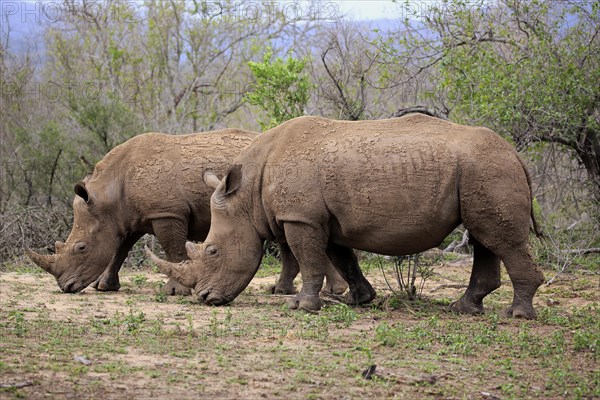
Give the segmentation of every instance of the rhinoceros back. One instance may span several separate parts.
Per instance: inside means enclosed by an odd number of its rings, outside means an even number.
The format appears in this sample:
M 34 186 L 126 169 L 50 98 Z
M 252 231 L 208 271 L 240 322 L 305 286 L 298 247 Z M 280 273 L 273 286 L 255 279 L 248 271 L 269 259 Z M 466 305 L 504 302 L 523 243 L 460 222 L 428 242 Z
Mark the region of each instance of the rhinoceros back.
M 108 204 L 118 202 L 125 205 L 129 213 L 143 219 L 184 215 L 208 209 L 212 190 L 203 183 L 202 175 L 205 170 L 210 170 L 220 175 L 224 174 L 230 164 L 241 151 L 245 147 L 256 137 L 256 133 L 234 129 L 226 129 L 212 132 L 183 135 L 170 135 L 158 133 L 141 134 L 114 148 L 97 165 L 87 185 L 93 187 L 102 187 L 101 193 L 105 196 L 104 203 Z

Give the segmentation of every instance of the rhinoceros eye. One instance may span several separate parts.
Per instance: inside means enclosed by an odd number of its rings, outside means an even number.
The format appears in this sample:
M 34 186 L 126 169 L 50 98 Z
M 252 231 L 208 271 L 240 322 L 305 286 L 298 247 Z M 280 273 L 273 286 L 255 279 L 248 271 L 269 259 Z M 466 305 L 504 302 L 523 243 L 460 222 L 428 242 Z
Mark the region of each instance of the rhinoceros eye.
M 86 244 L 82 242 L 79 242 L 75 244 L 75 250 L 80 253 L 85 251 L 86 249 Z
M 214 256 L 218 253 L 218 249 L 216 246 L 212 245 L 208 245 L 205 250 L 205 253 L 210 256 Z

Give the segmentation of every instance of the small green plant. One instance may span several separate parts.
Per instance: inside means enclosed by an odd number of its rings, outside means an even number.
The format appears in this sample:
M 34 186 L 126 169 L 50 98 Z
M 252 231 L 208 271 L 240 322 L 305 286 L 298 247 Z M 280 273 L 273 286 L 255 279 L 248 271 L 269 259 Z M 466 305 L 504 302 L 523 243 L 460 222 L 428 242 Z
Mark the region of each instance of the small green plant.
M 318 314 L 303 313 L 299 315 L 300 323 L 299 336 L 304 339 L 308 339 L 325 340 L 329 335 L 329 327 L 330 323 L 328 318 L 324 315 Z
M 140 330 L 144 323 L 146 318 L 144 312 L 140 310 L 139 312 L 135 312 L 131 308 L 129 314 L 125 318 L 125 323 L 128 332 L 132 333 L 136 333 Z
M 358 318 L 356 312 L 351 308 L 345 304 L 335 304 L 324 309 L 324 314 L 330 321 L 338 324 L 343 327 L 347 327 Z
M 161 303 L 162 303 L 166 302 L 168 297 L 166 293 L 162 291 L 158 291 L 155 295 L 155 301 Z
M 25 336 L 28 330 L 26 326 L 26 322 L 24 317 L 24 313 L 20 311 L 12 311 L 9 313 L 9 317 L 13 322 L 13 332 L 17 337 L 21 337 Z
M 375 335 L 376 341 L 386 346 L 394 347 L 401 340 L 401 336 L 398 330 L 392 327 L 385 322 L 378 325 L 375 331 Z
M 168 297 L 166 293 L 162 290 L 165 284 L 163 281 L 158 281 L 155 285 L 156 292 L 155 295 L 155 301 L 161 303 L 162 303 L 166 302 Z
M 140 289 L 146 284 L 148 280 L 147 276 L 146 276 L 142 274 L 137 274 L 132 277 L 132 282 Z
M 193 337 L 197 336 L 197 335 L 194 329 L 193 318 L 194 317 L 190 314 L 188 314 L 187 316 L 186 314 L 187 328 L 187 332 L 189 337 Z
M 209 320 L 209 330 L 211 335 L 214 336 L 218 336 L 219 332 L 219 326 L 220 324 L 218 318 L 218 311 L 216 310 L 212 310 L 211 316 Z
M 575 332 L 573 339 L 574 349 L 577 351 L 583 351 L 587 350 L 598 356 L 600 355 L 600 332 L 594 332 L 584 330 Z

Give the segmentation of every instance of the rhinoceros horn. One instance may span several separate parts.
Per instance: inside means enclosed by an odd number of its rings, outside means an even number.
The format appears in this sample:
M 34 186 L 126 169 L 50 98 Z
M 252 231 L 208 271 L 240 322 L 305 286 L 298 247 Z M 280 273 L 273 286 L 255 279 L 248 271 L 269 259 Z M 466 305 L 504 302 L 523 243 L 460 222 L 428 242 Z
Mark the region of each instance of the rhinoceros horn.
M 41 255 L 32 251 L 28 248 L 25 248 L 26 253 L 28 256 L 36 265 L 55 276 L 54 267 L 56 263 L 56 255 Z
M 57 254 L 61 253 L 65 245 L 65 243 L 60 241 L 56 241 L 55 244 L 55 249 Z
M 220 181 L 220 180 L 217 176 L 217 175 L 212 172 L 208 171 L 205 171 L 203 175 L 203 179 L 206 184 L 210 187 L 214 189 L 219 185 Z
M 196 280 L 191 273 L 189 264 L 184 261 L 179 263 L 175 263 L 163 260 L 157 256 L 145 245 L 145 253 L 158 267 L 161 272 L 167 275 L 186 287 L 194 288 L 196 284 Z

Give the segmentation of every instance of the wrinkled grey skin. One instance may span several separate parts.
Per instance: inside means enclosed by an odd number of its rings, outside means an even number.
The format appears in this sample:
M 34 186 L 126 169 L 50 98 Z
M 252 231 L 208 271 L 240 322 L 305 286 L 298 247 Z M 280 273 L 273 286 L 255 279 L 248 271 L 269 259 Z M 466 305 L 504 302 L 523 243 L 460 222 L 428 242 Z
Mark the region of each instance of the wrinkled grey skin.
M 213 189 L 198 179 L 207 168 L 223 176 L 233 159 L 258 135 L 253 132 L 231 129 L 188 135 L 170 135 L 151 133 L 139 135 L 112 150 L 97 164 L 93 174 L 75 186 L 76 196 L 73 203 L 74 224 L 66 243 L 57 242 L 55 255 L 40 255 L 27 250 L 29 257 L 38 265 L 55 276 L 59 286 L 65 292 L 77 292 L 90 285 L 101 291 L 114 291 L 120 288 L 118 272 L 132 246 L 145 234 L 155 234 L 170 261 L 178 262 L 187 258 L 185 247 L 186 240 L 205 240 L 210 224 L 210 199 Z M 281 252 L 285 262 L 279 282 L 271 289 L 275 293 L 296 293 L 292 282 L 299 270 L 298 264 L 286 244 L 282 243 Z M 346 289 L 346 285 L 333 268 L 327 272 L 328 285 L 324 290 L 339 293 Z M 191 290 L 171 279 L 163 289 L 169 294 L 189 294 Z
M 460 313 L 481 313 L 485 296 L 500 286 L 500 260 L 504 263 L 514 288 L 514 300 L 506 315 L 515 317 L 536 318 L 532 298 L 544 278 L 528 252 L 528 240 L 531 223 L 531 189 L 528 175 L 515 150 L 502 138 L 488 129 L 464 126 L 418 114 L 414 114 L 395 119 L 372 121 L 336 121 L 315 117 L 296 118 L 264 133 L 240 154 L 224 179 L 220 182 L 211 198 L 211 227 L 204 244 L 187 246 L 190 260 L 180 263 L 160 262 L 158 267 L 187 286 L 194 286 L 201 301 L 215 305 L 229 303 L 244 289 L 258 268 L 262 254 L 262 240 L 286 240 L 299 263 L 303 281 L 302 290 L 290 305 L 313 310 L 322 306 L 318 294 L 322 281 L 323 267 L 331 265 L 331 255 L 350 257 L 343 249 L 352 248 L 388 255 L 415 254 L 436 246 L 461 223 L 469 230 L 474 248 L 474 263 L 470 282 L 465 294 L 450 307 Z M 349 303 L 369 301 L 375 293 L 355 262 L 333 263 L 350 286 Z

